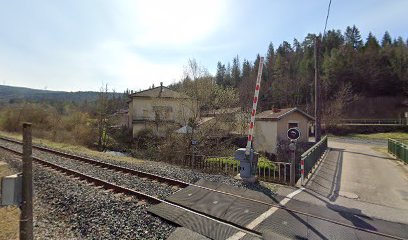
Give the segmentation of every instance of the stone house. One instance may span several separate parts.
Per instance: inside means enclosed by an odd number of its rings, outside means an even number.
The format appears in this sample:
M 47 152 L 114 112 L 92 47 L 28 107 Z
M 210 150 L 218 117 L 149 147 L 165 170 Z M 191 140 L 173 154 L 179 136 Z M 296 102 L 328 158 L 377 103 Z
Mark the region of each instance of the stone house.
M 313 117 L 299 109 L 295 107 L 296 108 L 275 109 L 277 108 L 259 113 L 255 117 L 254 140 L 254 146 L 256 151 L 276 154 L 278 149 L 278 143 L 283 140 L 288 140 L 287 136 L 287 132 L 289 128 L 297 127 L 301 130 L 301 135 L 297 142 L 308 142 L 309 132 L 309 127 L 314 119 Z
M 153 130 L 158 136 L 163 135 L 165 130 L 169 128 L 173 128 L 176 129 L 187 124 L 190 118 L 193 118 L 197 111 L 197 106 L 191 98 L 181 93 L 172 90 L 166 87 L 162 84 L 158 87 L 130 94 L 128 104 L 129 113 L 128 126 L 132 129 L 133 137 L 135 137 L 140 130 L 148 128 Z

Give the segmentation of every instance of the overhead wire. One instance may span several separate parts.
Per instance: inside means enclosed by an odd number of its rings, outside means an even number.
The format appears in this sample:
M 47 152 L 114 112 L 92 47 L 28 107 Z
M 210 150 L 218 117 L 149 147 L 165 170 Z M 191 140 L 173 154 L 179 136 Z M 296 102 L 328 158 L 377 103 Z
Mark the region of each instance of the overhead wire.
M 331 2 L 331 0 L 329 0 L 329 2 L 326 18 L 325 25 L 323 33 L 323 37 L 325 36 L 326 32 L 327 25 L 330 12 Z

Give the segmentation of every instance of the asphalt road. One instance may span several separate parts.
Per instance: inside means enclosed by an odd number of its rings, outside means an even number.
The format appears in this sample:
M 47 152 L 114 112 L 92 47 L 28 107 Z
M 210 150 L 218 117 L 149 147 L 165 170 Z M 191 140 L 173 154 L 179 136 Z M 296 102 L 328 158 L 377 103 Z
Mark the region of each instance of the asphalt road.
M 279 187 L 273 201 L 281 204 L 285 202 L 287 208 L 297 210 L 294 212 L 272 207 L 262 214 L 271 213 L 267 217 L 256 219 L 249 224 L 254 226 L 254 230 L 262 233 L 264 239 L 370 239 L 408 239 L 408 166 L 402 164 L 384 153 L 377 152 L 373 147 L 378 147 L 382 144 L 343 138 L 341 139 L 329 139 L 329 145 L 331 149 L 325 159 L 320 163 L 313 176 L 308 181 L 304 189 L 300 189 L 289 187 Z M 177 239 L 188 236 L 194 239 L 207 239 L 200 235 L 189 236 L 185 229 L 181 229 L 168 239 Z M 247 208 L 255 208 L 257 204 L 251 203 Z M 251 239 L 249 235 L 238 239 Z M 323 219 L 330 219 L 330 222 Z
M 330 219 L 350 225 L 408 239 L 408 166 L 393 159 L 385 153 L 380 153 L 372 148 L 380 145 L 365 142 L 329 139 L 329 146 L 331 150 L 326 157 L 320 164 L 315 173 L 307 183 L 304 190 L 289 201 L 287 207 Z M 310 239 L 386 239 L 388 237 L 369 234 L 359 230 L 352 230 L 327 223 L 323 221 L 318 222 L 305 218 L 290 216 L 278 211 L 278 215 L 272 216 L 275 220 L 269 227 L 273 227 L 274 231 L 291 238 L 298 236 Z M 283 232 L 279 231 L 283 225 L 297 226 Z M 278 192 L 281 196 L 285 195 L 290 189 L 281 188 Z

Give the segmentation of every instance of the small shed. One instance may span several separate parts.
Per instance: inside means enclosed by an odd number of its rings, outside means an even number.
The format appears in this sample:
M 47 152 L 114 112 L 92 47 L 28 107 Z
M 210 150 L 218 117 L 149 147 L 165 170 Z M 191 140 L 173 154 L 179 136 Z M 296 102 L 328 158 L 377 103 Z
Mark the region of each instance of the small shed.
M 277 149 L 278 143 L 282 140 L 287 140 L 287 132 L 289 128 L 295 127 L 299 128 L 301 132 L 301 136 L 298 141 L 301 142 L 308 142 L 308 131 L 310 123 L 315 119 L 308 114 L 301 110 L 295 107 L 296 108 L 291 108 L 279 109 L 275 108 L 271 110 L 265 111 L 260 113 L 255 116 L 254 141 L 254 146 L 257 151 L 270 153 L 277 154 Z

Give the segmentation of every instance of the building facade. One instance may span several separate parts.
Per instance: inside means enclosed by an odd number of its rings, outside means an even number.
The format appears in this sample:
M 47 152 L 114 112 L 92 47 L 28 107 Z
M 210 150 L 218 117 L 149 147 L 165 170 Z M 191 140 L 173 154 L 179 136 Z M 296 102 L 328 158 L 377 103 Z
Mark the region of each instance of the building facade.
M 257 151 L 276 154 L 278 149 L 279 142 L 283 140 L 287 140 L 287 132 L 289 128 L 297 127 L 301 130 L 301 135 L 297 142 L 308 142 L 309 132 L 309 127 L 314 118 L 306 113 L 296 108 L 287 108 L 285 109 L 275 109 L 262 112 L 256 115 L 256 119 L 254 131 L 254 146 Z
M 193 100 L 184 94 L 177 92 L 165 87 L 161 83 L 161 86 L 154 88 L 134 93 L 129 96 L 128 107 L 129 105 L 129 121 L 128 125 L 132 130 L 134 138 L 141 129 L 151 129 L 158 135 L 163 135 L 165 130 L 169 128 L 174 128 L 176 129 L 187 124 L 190 118 L 194 118 L 197 111 L 197 107 Z

